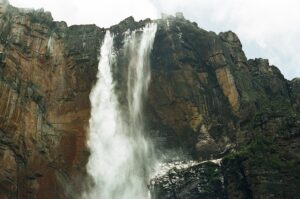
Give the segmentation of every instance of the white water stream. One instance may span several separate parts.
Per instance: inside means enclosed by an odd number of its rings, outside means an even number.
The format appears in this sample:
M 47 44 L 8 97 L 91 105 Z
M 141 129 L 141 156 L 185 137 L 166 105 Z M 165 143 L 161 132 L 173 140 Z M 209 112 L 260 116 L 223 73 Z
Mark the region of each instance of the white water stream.
M 126 33 L 124 41 L 124 51 L 129 60 L 128 69 L 128 81 L 124 82 L 128 87 L 127 92 L 128 110 L 126 114 L 122 113 L 115 90 L 112 67 L 116 62 L 116 53 L 114 52 L 113 41 L 114 39 L 108 30 L 101 48 L 101 56 L 98 67 L 97 82 L 90 95 L 91 105 L 90 132 L 88 143 L 91 153 L 87 168 L 89 174 L 93 177 L 94 185 L 89 192 L 84 194 L 83 198 L 90 199 L 144 199 L 149 198 L 149 193 L 147 185 L 151 167 L 153 164 L 153 153 L 151 145 L 144 136 L 143 101 L 147 94 L 148 85 L 150 80 L 150 54 L 155 36 L 156 32 L 156 24 L 148 24 L 141 30 L 141 34 L 134 32 L 130 32 Z

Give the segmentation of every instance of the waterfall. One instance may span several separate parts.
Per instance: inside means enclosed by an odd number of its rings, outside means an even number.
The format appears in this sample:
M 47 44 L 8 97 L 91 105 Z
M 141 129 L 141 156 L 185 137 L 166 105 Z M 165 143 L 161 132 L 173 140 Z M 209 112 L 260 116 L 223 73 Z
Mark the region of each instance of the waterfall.
M 49 37 L 49 39 L 47 45 L 47 52 L 51 54 L 53 53 L 53 43 L 54 43 L 52 35 Z
M 90 199 L 144 199 L 149 198 L 149 193 L 147 185 L 153 154 L 151 147 L 144 135 L 143 102 L 147 94 L 148 85 L 150 80 L 150 63 L 149 58 L 156 32 L 156 24 L 148 24 L 141 30 L 139 35 L 136 31 L 126 33 L 124 40 L 124 53 L 129 61 L 128 65 L 127 98 L 128 104 L 125 112 L 121 109 L 115 89 L 115 83 L 112 72 L 112 66 L 117 64 L 117 56 L 113 46 L 114 38 L 108 30 L 101 48 L 101 56 L 98 67 L 97 81 L 90 95 L 91 105 L 90 131 L 88 143 L 91 153 L 87 167 L 88 173 L 93 177 L 94 185 L 89 192 L 84 194 L 83 198 Z

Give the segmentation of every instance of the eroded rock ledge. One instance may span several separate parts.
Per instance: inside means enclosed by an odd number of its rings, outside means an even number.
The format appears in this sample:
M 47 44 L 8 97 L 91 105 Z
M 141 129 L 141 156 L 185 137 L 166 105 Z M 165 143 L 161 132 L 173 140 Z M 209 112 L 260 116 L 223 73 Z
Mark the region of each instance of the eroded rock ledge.
M 178 199 L 191 198 L 189 199 L 198 198 L 226 198 L 225 195 L 224 180 L 221 171 L 221 167 L 220 163 L 221 159 L 216 160 L 208 161 L 201 162 L 197 161 L 181 161 L 161 164 L 158 169 L 160 172 L 153 177 L 150 182 L 150 186 L 151 194 L 152 198 L 163 199 Z

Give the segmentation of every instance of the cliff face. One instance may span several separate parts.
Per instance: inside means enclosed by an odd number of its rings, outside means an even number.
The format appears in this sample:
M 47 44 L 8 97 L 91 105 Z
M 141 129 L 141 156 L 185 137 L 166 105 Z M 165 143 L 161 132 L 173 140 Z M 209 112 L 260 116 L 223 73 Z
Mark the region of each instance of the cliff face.
M 247 60 L 238 37 L 232 31 L 216 34 L 205 30 L 179 16 L 156 20 L 158 28 L 151 57 L 152 75 L 149 91 L 149 98 L 146 102 L 146 119 L 148 131 L 161 153 L 170 154 L 174 152 L 199 160 L 206 160 L 216 158 L 224 158 L 220 164 L 198 165 L 174 172 L 170 175 L 182 179 L 184 183 L 172 183 L 164 190 L 160 180 L 155 181 L 153 192 L 161 194 L 157 198 L 198 198 L 198 192 L 194 189 L 199 183 L 207 195 L 199 195 L 213 198 L 222 195 L 229 198 L 290 198 L 298 195 L 299 175 L 300 91 L 299 78 L 287 82 L 276 67 L 269 65 L 268 61 L 263 59 Z M 54 22 L 50 14 L 42 11 L 22 10 L 8 6 L 1 8 L 0 27 L 0 198 L 76 198 L 84 187 L 86 176 L 85 167 L 89 154 L 85 144 L 90 113 L 89 94 L 96 78 L 99 49 L 106 31 L 93 25 L 75 26 L 68 27 L 64 22 Z M 123 34 L 127 29 L 136 30 L 151 20 L 135 22 L 132 17 L 109 29 L 115 36 L 115 48 L 121 51 Z M 122 92 L 127 75 L 126 67 L 121 67 L 113 70 L 121 102 L 126 99 L 122 98 Z M 126 64 L 126 59 L 119 58 L 118 62 Z M 209 195 L 215 189 L 219 191 L 214 195 Z M 205 188 L 207 179 L 212 184 Z M 187 175 L 195 169 L 197 174 Z M 174 195 L 169 196 L 170 189 Z
M 203 160 L 217 158 L 222 158 L 221 164 L 207 167 L 206 163 L 184 169 L 179 169 L 175 166 L 164 175 L 152 181 L 157 198 L 294 198 L 300 194 L 296 187 L 299 186 L 299 135 L 300 131 L 299 98 L 299 79 L 287 81 L 276 67 L 269 65 L 268 60 L 263 59 L 247 60 L 242 50 L 242 46 L 237 36 L 232 31 L 218 34 L 200 29 L 195 24 L 178 17 L 159 21 L 161 26 L 157 34 L 152 54 L 153 58 L 152 85 L 150 89 L 150 103 L 153 111 L 160 124 L 170 130 L 167 138 L 175 138 L 177 146 L 186 147 L 191 154 L 198 159 Z M 165 135 L 162 131 L 158 126 L 159 135 Z M 216 167 L 216 170 L 209 170 Z M 171 143 L 168 139 L 167 143 Z
M 100 40 L 104 34 L 103 30 L 95 26 L 77 26 L 69 27 L 63 22 L 53 22 L 51 15 L 42 11 L 33 12 L 8 7 L 6 12 L 0 19 L 1 40 L 0 47 L 1 54 L 0 77 L 0 147 L 0 198 L 65 198 L 65 190 L 77 184 L 84 173 L 84 166 L 87 160 L 88 152 L 85 147 L 86 133 L 90 111 L 89 94 L 95 78 L 98 52 L 100 44 Z

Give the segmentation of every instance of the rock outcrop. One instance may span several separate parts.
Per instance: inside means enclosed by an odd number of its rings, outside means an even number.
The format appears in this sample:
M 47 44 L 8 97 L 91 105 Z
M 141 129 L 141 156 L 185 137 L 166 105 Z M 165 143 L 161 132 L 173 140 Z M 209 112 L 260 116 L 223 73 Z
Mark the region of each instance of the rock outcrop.
M 187 162 L 185 161 L 170 163 L 166 163 L 161 166 L 160 170 L 167 170 L 164 175 L 158 174 L 154 176 L 150 183 L 150 189 L 156 191 L 152 194 L 152 198 L 157 199 L 163 198 L 174 199 L 174 198 L 183 199 L 187 198 L 191 199 L 202 198 L 206 199 L 217 198 L 227 198 L 225 191 L 224 181 L 221 168 L 219 164 L 219 159 L 214 161 L 197 162 L 191 161 Z
M 176 154 L 181 158 L 192 158 L 199 161 L 221 158 L 220 165 L 208 162 L 168 172 L 167 177 L 157 178 L 151 189 L 154 196 L 158 198 L 295 198 L 300 195 L 298 190 L 299 182 L 300 89 L 299 79 L 287 81 L 277 68 L 269 65 L 268 60 L 260 59 L 248 60 L 243 52 L 241 43 L 236 34 L 230 31 L 218 34 L 200 29 L 198 25 L 187 20 L 179 13 L 176 17 L 166 16 L 156 21 L 158 28 L 151 56 L 152 78 L 149 89 L 149 98 L 146 102 L 146 115 L 147 131 L 157 147 L 158 151 L 166 156 L 169 162 Z M 90 113 L 89 93 L 95 81 L 99 55 L 99 49 L 106 30 L 93 25 L 68 26 L 63 22 L 54 22 L 50 13 L 39 10 L 18 9 L 6 4 L 1 4 L 0 11 L 0 198 L 10 199 L 43 198 L 78 198 L 89 181 L 85 168 L 89 154 L 86 143 Z M 137 30 L 152 20 L 135 21 L 130 17 L 109 29 L 115 36 L 115 47 L 118 53 L 122 54 L 124 32 L 128 30 Z M 127 76 L 125 57 L 119 56 L 119 67 L 113 70 L 120 102 L 126 102 L 123 92 Z
M 0 156 L 0 198 L 66 198 L 72 195 L 72 191 L 68 192 L 71 186 L 81 188 L 81 179 L 85 174 L 85 165 L 89 153 L 85 146 L 86 140 L 86 132 L 90 111 L 89 93 L 95 80 L 98 52 L 101 39 L 104 35 L 104 30 L 92 25 L 86 26 L 75 26 L 69 27 L 63 22 L 54 22 L 50 14 L 42 11 L 21 10 L 8 6 L 6 13 L 0 19 L 0 56 L 1 60 L 0 67 Z

